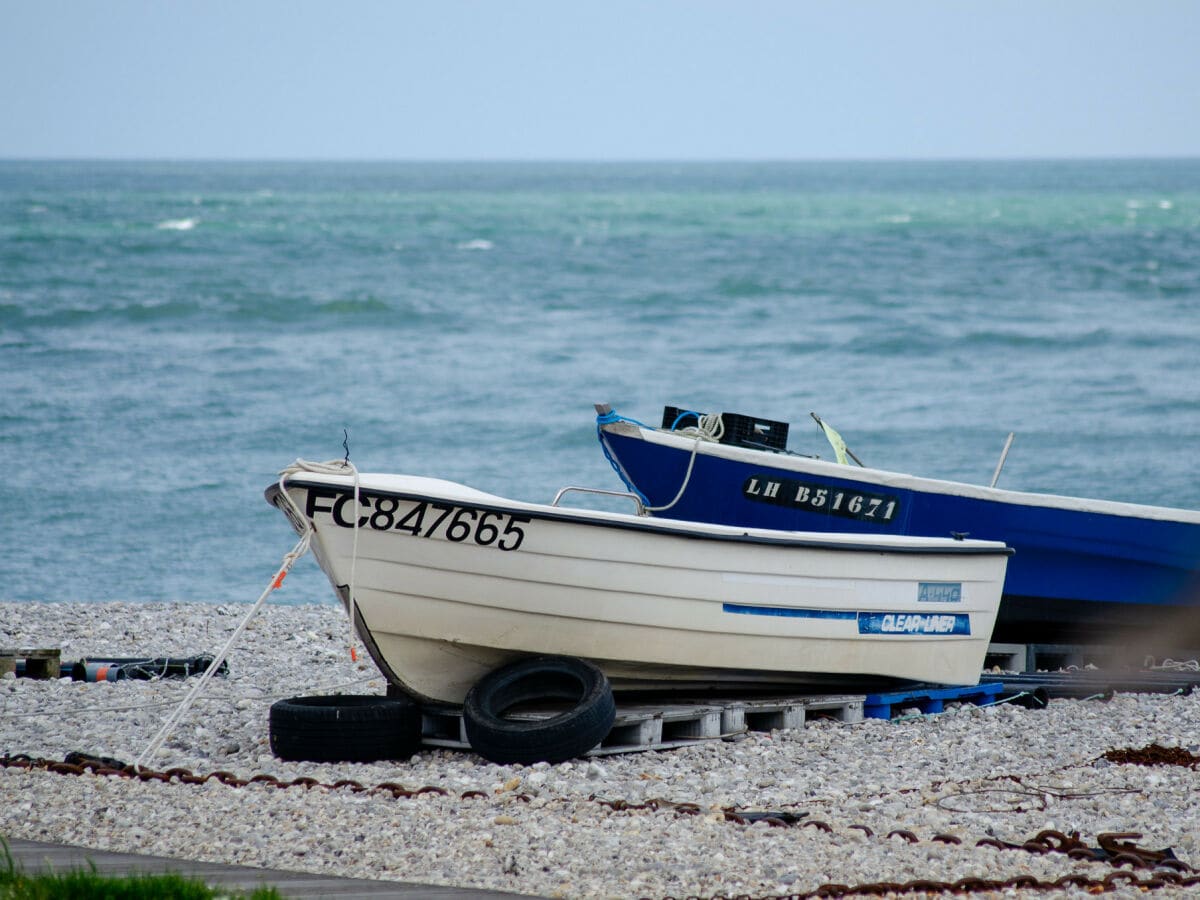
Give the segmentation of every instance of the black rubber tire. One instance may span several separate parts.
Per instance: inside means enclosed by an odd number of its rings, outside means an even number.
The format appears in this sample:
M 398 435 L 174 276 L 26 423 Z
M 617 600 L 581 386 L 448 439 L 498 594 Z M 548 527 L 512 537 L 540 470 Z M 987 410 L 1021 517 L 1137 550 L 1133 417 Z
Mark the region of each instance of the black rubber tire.
M 410 758 L 420 746 L 422 721 L 419 705 L 409 697 L 388 697 L 373 695 L 329 695 L 291 698 L 275 702 L 269 710 L 269 738 L 272 753 L 282 760 L 321 762 L 367 762 Z
M 615 704 L 609 680 L 595 665 L 574 657 L 543 656 L 524 659 L 502 667 L 486 675 L 468 692 L 463 709 L 466 736 L 473 750 L 492 762 L 531 764 L 537 762 L 557 763 L 580 756 L 599 744 L 611 729 L 615 718 Z M 550 718 L 535 721 L 506 718 L 505 713 L 520 703 L 566 700 L 574 703 L 571 708 Z

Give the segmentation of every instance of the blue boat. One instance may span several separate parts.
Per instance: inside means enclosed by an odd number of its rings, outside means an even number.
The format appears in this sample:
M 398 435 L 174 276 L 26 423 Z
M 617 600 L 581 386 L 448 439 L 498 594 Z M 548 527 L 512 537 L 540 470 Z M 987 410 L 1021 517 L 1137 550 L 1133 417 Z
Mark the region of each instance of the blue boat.
M 969 537 L 1003 541 L 1013 548 L 993 640 L 999 642 L 1054 643 L 1112 639 L 1131 641 L 1130 628 L 1140 637 L 1155 628 L 1168 629 L 1157 645 L 1177 643 L 1190 630 L 1191 648 L 1200 645 L 1200 512 L 1110 501 L 1021 492 L 913 476 L 792 453 L 786 449 L 787 423 L 728 413 L 713 416 L 667 406 L 661 427 L 652 427 L 614 413 L 607 405 L 597 405 L 597 430 L 603 450 L 628 489 L 639 496 L 651 515 L 729 525 L 787 530 Z M 826 429 L 839 458 L 846 450 L 836 432 Z

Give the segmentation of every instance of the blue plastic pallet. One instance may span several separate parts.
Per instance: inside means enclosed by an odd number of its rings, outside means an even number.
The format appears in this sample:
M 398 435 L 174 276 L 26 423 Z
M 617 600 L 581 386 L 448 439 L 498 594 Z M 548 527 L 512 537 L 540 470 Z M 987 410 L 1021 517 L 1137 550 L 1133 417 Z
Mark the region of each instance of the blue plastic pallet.
M 863 707 L 864 718 L 892 718 L 893 709 L 916 707 L 923 713 L 938 713 L 943 711 L 945 702 L 969 702 L 977 704 L 994 702 L 1005 686 L 1001 682 L 959 687 L 940 687 L 936 688 L 916 687 L 902 691 L 866 695 Z

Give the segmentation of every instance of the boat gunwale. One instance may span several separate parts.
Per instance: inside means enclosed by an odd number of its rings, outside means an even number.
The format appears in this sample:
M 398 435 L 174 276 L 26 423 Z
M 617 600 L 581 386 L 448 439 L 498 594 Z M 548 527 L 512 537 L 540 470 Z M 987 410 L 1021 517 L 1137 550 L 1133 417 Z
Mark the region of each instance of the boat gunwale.
M 521 501 L 509 501 L 505 498 L 481 492 L 474 493 L 490 499 L 482 500 L 474 496 L 441 496 L 427 493 L 375 487 L 364 483 L 360 477 L 358 485 L 360 492 L 376 496 L 418 501 L 442 500 L 491 512 L 511 514 L 515 511 L 543 521 L 611 528 L 689 539 L 740 543 L 774 547 L 790 547 L 836 551 L 936 555 L 1012 556 L 1016 550 L 1002 542 L 944 537 L 883 535 L 889 538 L 913 538 L 896 543 L 881 543 L 858 540 L 851 542 L 830 541 L 827 532 L 788 532 L 769 529 L 744 529 L 733 526 L 725 526 L 590 510 L 576 511 Z M 287 486 L 332 488 L 353 494 L 355 486 L 352 476 L 302 476 L 290 475 L 282 480 Z M 282 488 L 278 482 L 265 489 L 264 496 L 269 504 L 278 507 L 277 498 Z M 445 482 L 472 491 L 476 490 L 454 482 Z M 786 537 L 790 534 L 803 534 L 802 538 Z

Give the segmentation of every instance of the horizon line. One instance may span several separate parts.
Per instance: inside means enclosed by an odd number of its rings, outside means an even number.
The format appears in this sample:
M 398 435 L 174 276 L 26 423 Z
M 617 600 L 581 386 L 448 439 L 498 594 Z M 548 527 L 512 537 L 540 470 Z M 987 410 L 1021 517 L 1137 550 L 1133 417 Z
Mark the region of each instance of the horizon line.
M 1054 156 L 1050 155 L 990 156 L 909 156 L 809 157 L 626 157 L 610 158 L 588 157 L 509 157 L 459 156 L 437 157 L 329 156 L 118 156 L 54 155 L 44 156 L 8 155 L 0 153 L 0 163 L 281 163 L 404 164 L 615 165 L 683 165 L 857 163 L 1047 163 L 1070 162 L 1131 162 L 1138 161 L 1177 162 L 1200 161 L 1200 155 L 1151 154 Z

